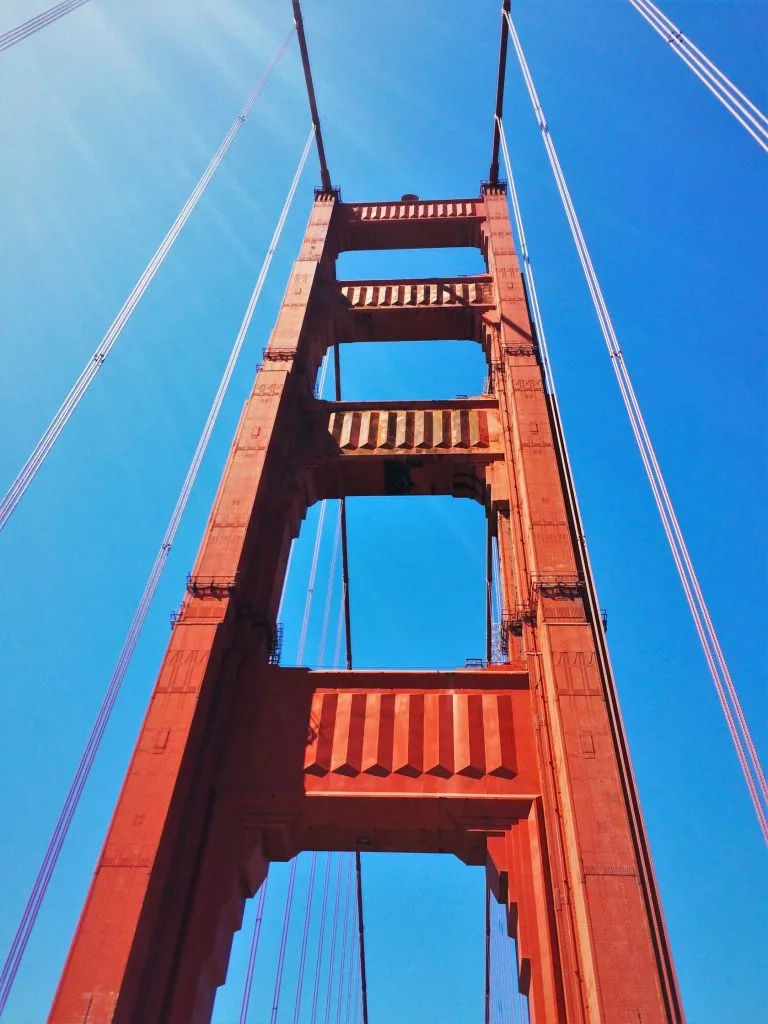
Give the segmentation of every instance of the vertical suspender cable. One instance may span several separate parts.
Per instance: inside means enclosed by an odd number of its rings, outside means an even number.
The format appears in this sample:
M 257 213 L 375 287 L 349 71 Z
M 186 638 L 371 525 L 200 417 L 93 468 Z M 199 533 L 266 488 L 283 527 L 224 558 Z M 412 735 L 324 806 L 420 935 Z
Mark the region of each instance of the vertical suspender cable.
M 293 1024 L 299 1024 L 300 1013 L 307 953 L 314 891 L 314 883 L 318 853 L 314 850 L 311 856 L 309 877 L 307 891 L 307 901 L 300 954 L 294 1010 Z
M 312 1024 L 317 1024 L 319 1001 L 319 992 L 326 925 L 330 891 L 330 880 L 332 861 L 332 855 L 329 851 L 327 855 L 323 887 L 323 896 L 319 926 L 318 949 L 315 969 L 310 1019 Z
M 346 670 L 351 670 L 353 665 L 352 652 L 349 583 L 349 565 L 347 539 L 345 498 L 341 497 L 340 505 L 341 541 L 342 553 L 342 575 L 344 618 L 346 639 Z M 368 1024 L 367 981 L 365 953 L 365 942 L 363 908 L 361 857 L 360 851 L 355 850 L 355 870 L 358 916 L 358 927 L 362 1014 L 363 1024 Z M 341 382 L 339 348 L 338 343 L 334 348 L 335 388 L 336 402 L 341 401 Z
M 493 641 L 494 637 L 493 626 L 493 546 L 492 513 L 489 507 L 486 511 L 487 522 L 486 549 L 486 649 L 486 664 L 490 665 L 493 660 Z
M 293 1024 L 299 1024 L 305 970 L 314 891 L 314 883 L 318 853 L 313 850 L 311 858 L 308 886 L 308 893 L 299 963 L 294 1011 Z M 333 592 L 334 573 L 337 557 L 339 537 L 339 525 L 337 521 L 337 527 L 332 558 L 329 573 L 329 584 L 327 590 L 323 621 L 323 628 L 320 643 L 318 658 L 318 664 L 322 665 Z M 328 362 L 326 359 L 321 376 L 318 394 L 322 394 Z M 305 607 L 305 618 L 308 617 L 308 609 Z M 320 947 L 322 947 L 322 932 L 321 930 Z M 319 976 L 319 960 L 316 974 Z M 326 890 L 328 880 L 326 876 Z
M 267 889 L 268 875 L 262 884 L 259 892 L 253 934 L 249 956 L 240 1011 L 239 1024 L 247 1024 L 250 1000 L 252 992 L 253 980 L 255 966 L 263 918 L 264 908 Z
M 357 1013 L 358 997 L 360 992 L 359 977 L 359 958 L 354 956 L 354 952 L 356 945 L 356 939 L 354 926 L 350 938 L 350 954 L 351 958 L 350 979 L 347 992 L 345 1019 L 345 1024 L 351 1024 L 353 1017 L 353 1013 Z M 354 913 L 355 920 L 357 920 L 357 913 L 355 904 Z
M 112 350 L 125 326 L 148 288 L 244 123 L 246 118 L 288 45 L 293 32 L 292 28 L 274 54 L 262 75 L 176 219 L 142 274 L 90 359 L 9 489 L 0 502 L 0 531 L 4 528 L 49 453 Z
M 281 234 L 312 143 L 314 131 L 310 131 L 247 308 L 179 496 L 113 673 L 106 693 L 69 790 L 6 960 L 0 973 L 0 1014 L 2 1014 L 43 899 L 122 684 L 167 560 L 227 391 Z
M 334 655 L 333 664 L 335 668 L 339 668 L 342 641 L 343 637 L 345 620 L 344 615 L 343 591 L 342 593 L 342 600 L 340 604 L 335 642 Z
M 485 1024 L 490 1024 L 491 992 L 491 896 L 490 889 L 486 878 L 485 893 L 485 975 L 484 998 L 484 1020 Z
M 0 35 L 0 52 L 1 52 L 20 42 L 84 4 L 89 0 L 64 0 L 64 1 L 13 28 Z
M 357 904 L 358 938 L 362 1017 L 363 1024 L 368 1024 L 367 976 L 366 971 L 365 940 L 363 910 L 362 878 L 361 871 L 361 856 L 359 851 L 355 851 L 356 890 Z
M 510 17 L 506 14 L 510 32 L 571 230 L 638 447 L 694 622 L 758 820 L 764 838 L 768 843 L 768 785 L 708 609 L 655 453 L 592 262 L 516 30 Z
M 349 571 L 347 537 L 346 498 L 343 495 L 340 500 L 340 512 L 343 590 L 346 646 L 346 666 L 349 671 L 352 667 L 352 651 L 351 628 L 349 584 Z M 340 356 L 338 343 L 333 348 L 334 356 L 335 382 L 335 396 L 337 402 L 341 401 Z
M 344 914 L 344 921 L 342 935 L 340 969 L 336 1013 L 336 1024 L 341 1024 L 344 989 L 347 973 L 346 967 L 347 961 L 347 940 L 350 933 L 349 927 L 352 905 L 352 855 L 347 856 L 348 867 Z
M 297 654 L 297 665 L 301 665 L 303 660 L 310 614 L 314 591 L 320 550 L 322 540 L 324 520 L 326 509 L 326 501 L 321 503 L 317 526 L 308 586 Z
M 270 1024 L 276 1024 L 278 1014 L 286 954 L 287 942 L 291 916 L 297 865 L 297 858 L 293 857 L 290 868 L 283 925 L 279 950 L 272 1009 L 270 1019 Z
M 651 0 L 628 0 L 646 21 L 670 46 L 710 91 L 766 152 L 768 152 L 768 117 L 693 43 L 681 31 Z
M 287 592 L 287 585 L 294 554 L 295 547 L 292 542 L 289 552 L 284 575 L 282 591 L 276 619 L 280 622 L 286 596 Z M 322 368 L 318 388 L 319 397 L 322 397 L 323 388 L 327 371 L 327 359 Z
M 332 597 L 335 581 L 335 572 L 337 561 L 340 536 L 341 519 L 339 507 L 336 526 L 327 587 L 325 607 L 318 654 L 318 665 L 323 666 L 332 601 Z
M 329 1024 L 330 1018 L 333 987 L 333 973 L 335 961 L 338 932 L 338 921 L 343 880 L 342 875 L 344 864 L 344 857 L 339 855 L 336 882 L 336 887 L 329 959 L 328 980 L 325 1009 L 324 1024 Z
M 319 516 L 316 529 L 314 546 L 307 592 L 305 603 L 296 661 L 297 665 L 301 665 L 303 659 L 311 610 L 313 599 L 318 562 L 321 545 L 326 507 L 326 503 L 323 499 L 320 506 Z M 328 366 L 327 358 L 323 363 L 318 386 L 318 395 L 322 398 Z

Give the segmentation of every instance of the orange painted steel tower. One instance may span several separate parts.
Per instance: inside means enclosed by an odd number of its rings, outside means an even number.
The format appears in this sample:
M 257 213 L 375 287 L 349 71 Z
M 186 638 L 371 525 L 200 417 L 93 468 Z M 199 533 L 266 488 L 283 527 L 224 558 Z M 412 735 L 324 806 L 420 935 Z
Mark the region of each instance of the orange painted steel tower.
M 517 939 L 520 981 L 534 1023 L 651 1024 L 684 1020 L 556 408 L 547 392 L 511 231 L 504 185 L 485 185 L 478 199 L 347 204 L 332 190 L 319 191 L 279 315 L 240 425 L 49 1018 L 54 1024 L 184 1024 L 209 1020 L 217 986 L 224 981 L 232 936 L 271 862 L 308 850 L 453 852 L 470 865 L 485 865 L 492 892 L 507 908 L 510 933 Z M 275 666 L 276 617 L 290 548 L 309 505 L 327 497 L 445 493 L 482 502 L 499 541 L 507 664 L 453 671 L 315 671 Z M 484 346 L 492 385 L 487 396 L 443 402 L 358 403 L 318 401 L 312 394 L 321 359 L 335 343 L 469 338 Z M 337 281 L 334 261 L 343 250 L 477 246 L 486 258 L 487 274 L 457 279 Z

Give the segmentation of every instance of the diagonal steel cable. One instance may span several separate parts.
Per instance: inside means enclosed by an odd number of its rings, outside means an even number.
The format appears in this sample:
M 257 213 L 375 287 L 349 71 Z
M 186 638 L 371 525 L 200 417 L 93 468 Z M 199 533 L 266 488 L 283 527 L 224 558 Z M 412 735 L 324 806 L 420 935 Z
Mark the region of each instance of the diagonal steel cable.
M 628 0 L 655 31 L 688 66 L 706 87 L 747 131 L 764 150 L 768 153 L 768 117 L 694 44 L 680 30 L 651 0 Z
M 85 4 L 89 0 L 64 0 L 64 1 L 11 29 L 0 35 L 0 53 L 18 43 L 77 8 Z
M 0 501 L 0 531 L 4 528 L 82 399 L 112 350 L 124 328 L 147 290 L 240 130 L 254 104 L 286 49 L 294 31 L 293 26 L 277 49 L 207 167 L 165 237 L 145 268 L 131 292 L 93 354 L 7 492 Z
M 755 811 L 764 838 L 768 841 L 768 785 L 735 687 L 708 609 L 655 453 L 581 228 L 516 29 L 511 18 L 504 12 L 523 75 L 581 263 L 632 428 L 688 604 Z
M 254 973 L 261 932 L 267 888 L 268 876 L 266 876 L 262 884 L 259 892 L 253 933 L 245 979 L 239 1020 L 239 1024 L 247 1024 L 249 1008 L 252 991 Z

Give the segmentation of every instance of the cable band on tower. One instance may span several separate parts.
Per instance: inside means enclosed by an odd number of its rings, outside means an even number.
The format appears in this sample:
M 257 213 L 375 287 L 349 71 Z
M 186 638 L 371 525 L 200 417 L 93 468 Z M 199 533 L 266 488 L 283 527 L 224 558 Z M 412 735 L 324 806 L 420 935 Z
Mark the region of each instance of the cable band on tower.
M 65 801 L 0 975 L 0 1015 L 4 1009 L 65 839 L 113 709 L 166 563 L 233 374 L 312 144 L 314 133 L 311 129 L 306 142 L 251 297 L 178 498 L 111 678 L 109 685 Z
M 183 207 L 90 359 L 9 489 L 0 502 L 0 531 L 4 528 L 19 503 L 113 348 L 123 330 L 154 278 L 240 130 L 254 104 L 286 49 L 294 30 L 293 26 L 275 52 L 260 78 Z

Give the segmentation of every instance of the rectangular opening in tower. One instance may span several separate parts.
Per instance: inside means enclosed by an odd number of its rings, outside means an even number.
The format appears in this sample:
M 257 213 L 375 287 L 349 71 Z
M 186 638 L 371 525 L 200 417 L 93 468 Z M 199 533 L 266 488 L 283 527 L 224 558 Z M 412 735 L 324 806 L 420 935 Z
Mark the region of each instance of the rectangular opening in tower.
M 482 275 L 487 273 L 487 265 L 480 249 L 475 247 L 458 246 L 442 248 L 364 250 L 341 252 L 337 259 L 336 272 L 338 280 L 452 277 L 471 275 Z
M 469 659 L 482 658 L 485 648 L 485 571 L 486 515 L 480 503 L 443 496 L 384 497 L 347 499 L 352 637 L 355 668 L 462 668 Z M 282 664 L 331 667 L 344 664 L 343 628 L 340 624 L 341 599 L 341 558 L 336 539 L 338 502 L 328 500 L 323 514 L 319 505 L 312 506 L 295 543 L 281 616 L 284 627 Z M 322 514 L 322 539 L 317 546 L 317 528 Z M 308 615 L 306 599 L 312 585 Z
M 343 398 L 347 402 L 385 401 L 430 401 L 478 396 L 488 392 L 488 365 L 483 350 L 477 342 L 463 340 L 430 342 L 408 341 L 350 344 L 343 345 L 340 356 L 342 368 Z M 326 383 L 325 396 L 332 394 L 332 384 Z

